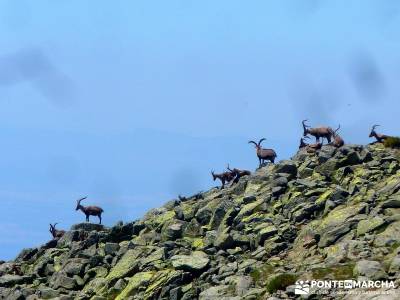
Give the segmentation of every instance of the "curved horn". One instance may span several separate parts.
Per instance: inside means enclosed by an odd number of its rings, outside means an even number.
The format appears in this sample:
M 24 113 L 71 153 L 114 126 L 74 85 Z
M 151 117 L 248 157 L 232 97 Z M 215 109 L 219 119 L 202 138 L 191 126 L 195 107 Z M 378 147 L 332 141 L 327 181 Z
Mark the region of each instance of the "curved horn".
M 232 173 L 232 168 L 231 170 L 228 163 L 227 166 L 227 170 L 231 171 Z
M 53 226 L 54 229 L 58 223 L 55 223 Z
M 334 132 L 337 133 L 337 131 L 341 128 L 340 123 L 338 127 Z
M 77 200 L 77 202 L 79 205 L 81 201 L 87 198 L 87 196 L 84 197 Z
M 247 142 L 250 144 L 252 143 L 253 144 L 256 146 L 257 146 L 257 143 L 256 142 L 251 140 L 252 141 Z
M 375 128 L 381 126 L 376 124 L 374 126 L 373 124 L 372 130 L 375 130 Z
M 257 145 L 260 146 L 263 141 L 267 139 L 265 138 L 261 138 L 263 139 L 260 139 Z
M 303 127 L 308 128 L 306 127 L 310 127 L 304 123 L 308 121 L 308 119 L 306 119 L 302 121 L 302 123 Z

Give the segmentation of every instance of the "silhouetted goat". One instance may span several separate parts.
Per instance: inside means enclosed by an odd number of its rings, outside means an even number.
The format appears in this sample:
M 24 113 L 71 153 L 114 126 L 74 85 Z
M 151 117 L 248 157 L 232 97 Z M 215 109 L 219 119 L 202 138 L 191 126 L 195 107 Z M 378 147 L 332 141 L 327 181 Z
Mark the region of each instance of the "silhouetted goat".
M 257 144 L 255 141 L 250 141 L 247 143 L 251 143 L 255 145 L 256 151 L 257 156 L 259 160 L 259 167 L 261 167 L 265 160 L 268 160 L 272 162 L 270 163 L 274 163 L 275 159 L 277 156 L 276 152 L 272 149 L 269 149 L 261 148 L 261 142 L 267 139 L 263 138 L 262 139 L 261 138 Z
M 303 131 L 303 136 L 307 136 L 309 134 L 315 137 L 316 138 L 316 142 L 319 143 L 320 138 L 326 138 L 329 144 L 331 141 L 331 139 L 334 134 L 334 132 L 332 128 L 328 127 L 320 127 L 312 128 L 304 123 L 308 120 L 303 120 L 302 122 L 304 133 Z
M 225 183 L 228 183 L 234 179 L 234 174 L 231 173 L 233 172 L 225 172 L 217 174 L 214 173 L 214 171 L 211 171 L 212 177 L 213 175 L 213 180 L 219 179 L 220 180 L 222 184 L 221 188 L 222 190 L 225 186 Z
M 53 224 L 55 225 L 50 224 L 50 227 L 49 232 L 52 234 L 53 238 L 58 238 L 62 237 L 65 233 L 65 231 L 63 230 L 58 230 L 57 231 L 56 226 L 58 223 Z
M 369 135 L 370 138 L 375 137 L 376 141 L 377 142 L 381 143 L 385 141 L 384 140 L 390 137 L 390 136 L 382 134 L 380 134 L 375 131 L 376 127 L 381 126 L 379 125 L 373 125 L 373 126 Z
M 81 210 L 86 216 L 86 221 L 89 222 L 89 216 L 98 216 L 99 220 L 100 220 L 99 224 L 101 224 L 102 218 L 101 216 L 104 211 L 103 210 L 103 209 L 97 206 L 83 206 L 79 203 L 83 200 L 87 198 L 88 197 L 84 197 L 82 198 L 77 200 L 77 203 L 76 210 Z

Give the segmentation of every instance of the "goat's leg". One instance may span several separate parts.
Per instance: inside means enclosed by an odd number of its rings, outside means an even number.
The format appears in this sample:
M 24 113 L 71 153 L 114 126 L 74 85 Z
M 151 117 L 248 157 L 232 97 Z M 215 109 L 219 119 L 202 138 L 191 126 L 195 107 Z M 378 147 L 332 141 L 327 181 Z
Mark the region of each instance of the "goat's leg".
M 329 144 L 330 142 L 331 144 L 331 136 L 328 135 L 326 138 Z
M 102 220 L 101 214 L 99 215 L 98 216 L 100 221 L 99 224 L 101 224 Z
M 86 222 L 90 222 L 89 217 L 89 215 L 86 215 Z

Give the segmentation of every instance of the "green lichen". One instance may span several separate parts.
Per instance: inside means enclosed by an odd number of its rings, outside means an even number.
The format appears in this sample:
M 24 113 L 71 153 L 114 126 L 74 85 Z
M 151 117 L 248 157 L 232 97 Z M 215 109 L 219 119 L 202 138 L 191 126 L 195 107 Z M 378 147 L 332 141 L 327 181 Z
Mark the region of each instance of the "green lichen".
M 254 269 L 250 272 L 250 275 L 255 283 L 260 285 L 264 285 L 267 278 L 273 274 L 274 274 L 276 268 L 274 265 L 270 264 L 266 264 L 261 267 L 262 268 Z
M 313 279 L 318 279 L 318 280 L 331 278 L 335 280 L 342 280 L 351 279 L 353 276 L 353 271 L 355 264 L 354 262 L 350 263 L 349 263 L 341 265 L 331 266 L 333 267 L 317 268 L 312 270 L 312 275 Z
M 277 291 L 278 290 L 285 290 L 287 286 L 292 285 L 296 282 L 297 278 L 297 275 L 292 273 L 280 273 L 282 274 L 277 274 L 271 277 L 268 281 L 266 287 L 268 292 L 271 294 Z
M 137 273 L 132 277 L 130 278 L 128 283 L 124 290 L 116 297 L 116 300 L 121 300 L 126 299 L 130 296 L 134 296 L 137 290 L 146 286 L 147 286 L 153 277 L 155 273 L 156 272 L 150 271 L 149 272 L 145 272 Z

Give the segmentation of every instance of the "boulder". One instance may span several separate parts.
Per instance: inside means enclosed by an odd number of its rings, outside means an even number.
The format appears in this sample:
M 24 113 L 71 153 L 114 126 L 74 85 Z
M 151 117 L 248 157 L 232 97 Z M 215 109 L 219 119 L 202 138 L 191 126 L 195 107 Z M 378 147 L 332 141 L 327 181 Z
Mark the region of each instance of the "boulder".
M 190 272 L 194 273 L 202 271 L 207 268 L 210 262 L 210 260 L 207 255 L 203 252 L 199 251 L 195 251 L 190 255 L 176 255 L 172 257 L 171 256 L 171 261 L 174 268 L 178 270 L 181 270 Z
M 62 288 L 68 290 L 72 290 L 76 288 L 77 287 L 77 283 L 75 279 L 73 278 L 71 278 L 60 272 L 54 274 L 51 281 L 51 287 L 55 289 Z
M 259 231 L 257 235 L 257 240 L 258 244 L 263 245 L 265 240 L 266 240 L 271 237 L 272 237 L 278 233 L 278 232 L 277 228 L 273 225 L 269 225 Z
M 175 222 L 171 224 L 166 224 L 166 226 L 162 231 L 162 236 L 164 240 L 175 240 L 182 237 L 183 228 L 184 226 L 182 222 Z
M 296 163 L 290 160 L 284 160 L 282 161 L 281 161 L 276 165 L 275 170 L 276 173 L 284 173 L 289 174 L 293 177 L 295 177 L 297 174 L 297 168 Z
M 233 238 L 229 233 L 225 232 L 219 232 L 217 235 L 217 236 L 213 243 L 215 247 L 219 248 L 220 249 L 228 249 L 233 247 L 234 246 L 234 242 Z
M 105 229 L 104 225 L 91 223 L 85 222 L 87 223 L 83 223 L 75 224 L 71 226 L 71 230 L 76 230 L 93 231 L 101 231 L 105 230 Z
M 370 280 L 379 280 L 386 279 L 387 275 L 380 263 L 378 261 L 362 260 L 357 262 L 354 268 L 353 272 L 354 276 L 362 276 L 367 278 Z

